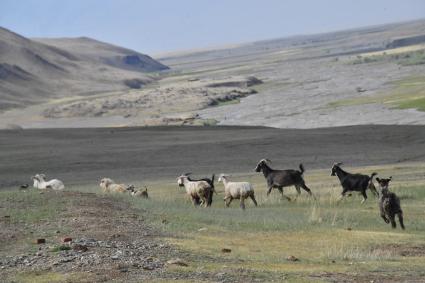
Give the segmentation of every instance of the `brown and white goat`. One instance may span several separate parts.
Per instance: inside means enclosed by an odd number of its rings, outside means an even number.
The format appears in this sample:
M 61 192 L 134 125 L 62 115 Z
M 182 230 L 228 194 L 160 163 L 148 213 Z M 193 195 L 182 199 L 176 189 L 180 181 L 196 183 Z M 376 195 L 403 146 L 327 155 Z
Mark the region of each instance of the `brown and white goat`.
M 389 191 L 388 186 L 393 177 L 385 178 L 376 178 L 380 188 L 381 192 L 379 203 L 380 214 L 386 223 L 391 223 L 392 228 L 396 228 L 396 224 L 395 217 L 397 214 L 401 228 L 404 230 L 405 228 L 403 220 L 403 213 L 400 204 L 400 200 L 395 193 Z

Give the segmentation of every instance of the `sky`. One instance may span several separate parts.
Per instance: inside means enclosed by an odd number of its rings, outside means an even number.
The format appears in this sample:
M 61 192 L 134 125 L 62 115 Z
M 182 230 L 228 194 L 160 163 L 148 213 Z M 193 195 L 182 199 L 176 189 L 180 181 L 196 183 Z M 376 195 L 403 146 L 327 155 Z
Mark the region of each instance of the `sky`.
M 403 21 L 425 18 L 425 0 L 249 0 L 78 0 L 0 0 L 0 26 L 27 37 L 73 37 L 86 36 L 132 49 L 149 54 L 158 54 L 167 51 L 172 51 L 203 48 L 304 34 L 310 34 Z

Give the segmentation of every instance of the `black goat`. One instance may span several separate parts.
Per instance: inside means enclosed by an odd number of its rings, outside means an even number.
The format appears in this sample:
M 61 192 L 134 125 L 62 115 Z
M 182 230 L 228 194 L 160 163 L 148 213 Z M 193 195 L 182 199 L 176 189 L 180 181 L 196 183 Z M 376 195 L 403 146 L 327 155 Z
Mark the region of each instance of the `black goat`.
M 374 172 L 370 176 L 361 174 L 352 174 L 345 171 L 340 167 L 343 163 L 335 163 L 331 170 L 331 176 L 335 176 L 335 175 L 339 178 L 341 185 L 343 189 L 340 200 L 344 197 L 347 192 L 351 192 L 356 191 L 361 192 L 363 199 L 361 203 L 364 203 L 367 198 L 366 191 L 368 188 L 378 197 L 378 193 L 373 183 L 373 177 L 378 174 Z
M 405 227 L 403 221 L 403 213 L 400 205 L 400 201 L 396 194 L 389 191 L 388 186 L 389 188 L 389 182 L 393 179 L 390 177 L 386 179 L 375 178 L 379 184 L 381 192 L 381 196 L 379 202 L 380 214 L 386 223 L 390 223 L 391 221 L 392 228 L 396 228 L 395 214 L 396 216 L 397 214 L 401 227 L 404 231 Z
M 254 170 L 257 172 L 262 172 L 267 182 L 267 188 L 268 186 L 267 195 L 269 195 L 273 188 L 277 188 L 283 197 L 283 187 L 294 186 L 296 187 L 298 197 L 301 193 L 300 188 L 302 188 L 307 191 L 309 195 L 314 197 L 310 189 L 307 187 L 303 178 L 303 174 L 305 170 L 302 164 L 299 165 L 300 170 L 295 170 L 291 169 L 285 170 L 274 170 L 267 164 L 272 162 L 268 159 L 261 159 Z M 289 201 L 291 200 L 289 197 L 285 196 Z
M 189 177 L 192 173 L 186 173 L 182 175 L 188 176 L 188 178 L 189 181 L 206 181 L 211 187 L 212 189 L 209 193 L 208 191 L 207 202 L 207 206 L 211 206 L 213 199 L 213 195 L 215 191 L 214 183 L 215 175 L 214 173 L 211 178 L 212 179 L 207 178 L 207 177 L 199 179 L 193 179 Z M 200 205 L 201 201 L 199 198 L 200 197 L 198 197 L 194 199 L 195 205 Z M 180 186 L 178 187 L 184 187 L 184 184 L 182 183 L 178 185 Z

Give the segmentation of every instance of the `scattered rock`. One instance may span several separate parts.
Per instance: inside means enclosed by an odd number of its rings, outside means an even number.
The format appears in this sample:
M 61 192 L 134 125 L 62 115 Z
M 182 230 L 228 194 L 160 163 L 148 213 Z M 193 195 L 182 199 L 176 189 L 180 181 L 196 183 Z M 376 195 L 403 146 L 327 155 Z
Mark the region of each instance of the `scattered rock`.
M 201 232 L 202 231 L 207 231 L 209 229 L 205 228 L 201 228 L 197 230 Z
M 88 250 L 87 246 L 85 246 L 80 244 L 77 244 L 73 245 L 72 249 L 75 251 L 82 252 L 86 252 Z
M 46 242 L 47 241 L 43 238 L 39 238 L 41 239 L 36 239 L 35 242 L 37 244 L 45 244 Z
M 299 259 L 292 255 L 288 256 L 287 259 L 289 261 L 294 261 L 292 262 L 299 261 Z
M 176 265 L 183 266 L 187 267 L 189 265 L 186 262 L 179 258 L 175 258 L 177 259 L 172 259 L 167 261 L 167 264 L 172 265 Z
M 71 242 L 72 240 L 72 238 L 70 237 L 64 237 L 66 238 L 62 238 L 62 242 L 66 243 L 67 242 Z
M 232 250 L 228 248 L 224 248 L 220 251 L 223 253 L 231 253 Z
M 346 229 L 347 231 L 351 231 L 353 229 L 351 227 L 347 227 Z

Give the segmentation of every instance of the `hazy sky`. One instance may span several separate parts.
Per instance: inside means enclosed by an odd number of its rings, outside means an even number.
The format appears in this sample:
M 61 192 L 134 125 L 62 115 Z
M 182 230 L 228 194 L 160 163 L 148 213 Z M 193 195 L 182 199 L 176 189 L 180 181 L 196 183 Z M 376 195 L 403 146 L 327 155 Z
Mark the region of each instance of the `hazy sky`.
M 69 37 L 86 36 L 134 49 L 141 52 L 153 54 L 166 51 L 198 48 L 281 37 L 298 34 L 307 34 L 407 20 L 425 18 L 425 0 L 419 0 L 261 0 L 91 0 L 0 0 L 0 26 L 4 27 L 28 37 Z

